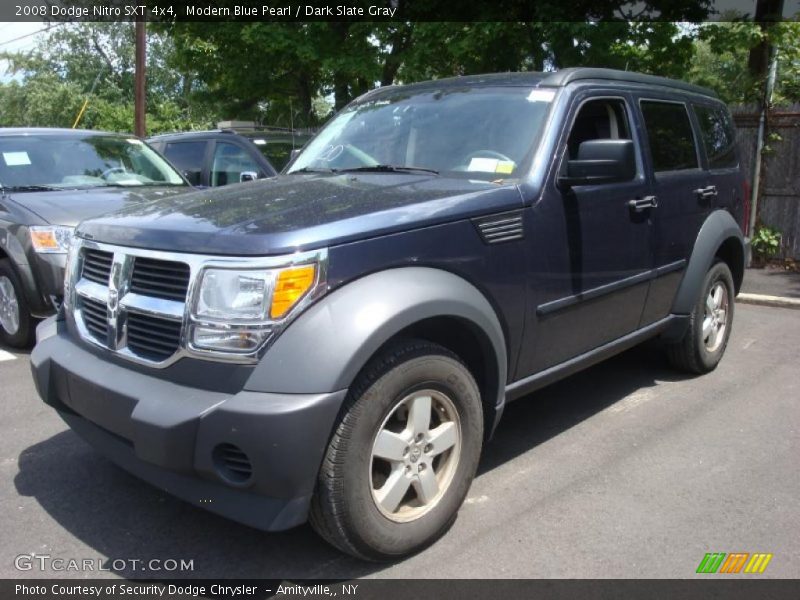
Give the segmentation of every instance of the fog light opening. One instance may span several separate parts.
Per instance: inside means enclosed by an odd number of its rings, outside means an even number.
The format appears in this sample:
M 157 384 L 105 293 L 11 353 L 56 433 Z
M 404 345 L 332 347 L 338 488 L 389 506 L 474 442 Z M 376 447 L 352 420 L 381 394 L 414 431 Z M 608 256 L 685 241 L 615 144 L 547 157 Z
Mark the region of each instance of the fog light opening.
M 212 459 L 218 476 L 227 483 L 238 485 L 242 485 L 248 483 L 252 478 L 252 465 L 247 454 L 236 445 L 228 443 L 217 444 L 212 453 Z

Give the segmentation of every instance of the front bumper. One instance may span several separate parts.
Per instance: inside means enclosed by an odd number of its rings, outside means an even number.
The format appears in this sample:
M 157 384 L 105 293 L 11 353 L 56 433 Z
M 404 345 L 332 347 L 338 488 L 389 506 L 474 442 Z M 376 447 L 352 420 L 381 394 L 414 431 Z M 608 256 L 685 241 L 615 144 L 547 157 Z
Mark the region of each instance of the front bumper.
M 120 466 L 148 482 L 199 507 L 256 528 L 273 531 L 287 529 L 305 521 L 321 461 L 346 390 L 321 395 L 277 394 L 242 391 L 232 394 L 203 390 L 168 382 L 101 359 L 67 334 L 65 324 L 53 318 L 44 322 L 37 332 L 39 339 L 30 359 L 37 390 L 44 402 L 56 408 L 67 424 L 90 444 Z M 236 453 L 232 464 L 225 451 L 233 446 L 247 457 L 251 474 L 246 480 L 228 467 L 241 464 L 241 455 Z

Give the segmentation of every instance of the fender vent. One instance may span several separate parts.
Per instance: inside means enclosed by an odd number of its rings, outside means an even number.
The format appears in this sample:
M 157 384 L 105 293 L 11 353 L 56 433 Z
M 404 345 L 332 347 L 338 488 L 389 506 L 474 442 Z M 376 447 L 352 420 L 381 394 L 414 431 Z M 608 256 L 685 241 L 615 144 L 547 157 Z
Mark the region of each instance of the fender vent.
M 514 211 L 473 220 L 480 234 L 485 244 L 494 244 L 518 240 L 524 238 L 524 231 L 521 211 Z

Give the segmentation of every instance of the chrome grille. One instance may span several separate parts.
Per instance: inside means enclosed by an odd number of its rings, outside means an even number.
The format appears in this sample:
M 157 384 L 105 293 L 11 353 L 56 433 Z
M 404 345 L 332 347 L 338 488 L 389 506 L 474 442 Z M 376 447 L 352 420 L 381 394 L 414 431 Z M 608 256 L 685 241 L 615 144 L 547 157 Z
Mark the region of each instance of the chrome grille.
M 278 333 L 306 306 L 326 291 L 327 249 L 274 257 L 234 257 L 165 252 L 106 244 L 76 236 L 69 252 L 65 285 L 65 308 L 69 321 L 80 338 L 127 360 L 157 368 L 165 368 L 186 356 L 243 364 L 255 364 Z M 277 269 L 295 265 L 312 263 L 318 265 L 319 273 L 315 289 L 306 295 L 287 317 L 256 325 L 268 334 L 261 346 L 249 353 L 237 353 L 195 347 L 191 340 L 195 327 L 226 329 L 244 326 L 235 323 L 207 322 L 191 315 L 188 303 L 204 269 Z
M 108 329 L 106 304 L 87 298 L 81 298 L 80 305 L 82 315 L 84 323 L 88 331 L 98 340 L 105 343 L 107 339 Z
M 127 323 L 128 348 L 141 357 L 158 362 L 166 359 L 173 355 L 179 349 L 182 324 L 181 322 L 135 313 L 129 313 Z
M 158 260 L 141 257 L 135 257 L 134 262 L 130 290 L 135 293 L 170 300 L 185 302 L 190 278 L 190 267 L 183 263 Z
M 190 264 L 157 258 L 147 251 L 112 247 L 85 242 L 79 252 L 79 268 L 74 270 L 79 274 L 69 286 L 74 293 L 75 322 L 82 337 L 127 358 L 149 364 L 165 364 L 172 358 L 180 355 L 184 319 L 185 303 L 191 276 Z
M 104 285 L 108 285 L 113 259 L 113 253 L 97 250 L 92 250 L 88 249 L 84 252 L 82 271 L 82 277 L 91 281 Z

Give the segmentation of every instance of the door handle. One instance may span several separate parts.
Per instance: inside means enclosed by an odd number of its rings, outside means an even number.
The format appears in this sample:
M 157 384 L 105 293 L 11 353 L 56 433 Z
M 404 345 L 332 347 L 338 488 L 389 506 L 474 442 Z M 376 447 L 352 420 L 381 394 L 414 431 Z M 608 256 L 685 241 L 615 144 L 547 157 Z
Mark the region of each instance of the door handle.
M 701 200 L 706 200 L 714 198 L 718 195 L 718 192 L 715 185 L 711 185 L 704 188 L 699 188 L 693 191 Z
M 640 199 L 629 200 L 628 205 L 630 209 L 636 212 L 641 212 L 647 209 L 652 208 L 658 208 L 658 202 L 656 196 L 646 196 Z

